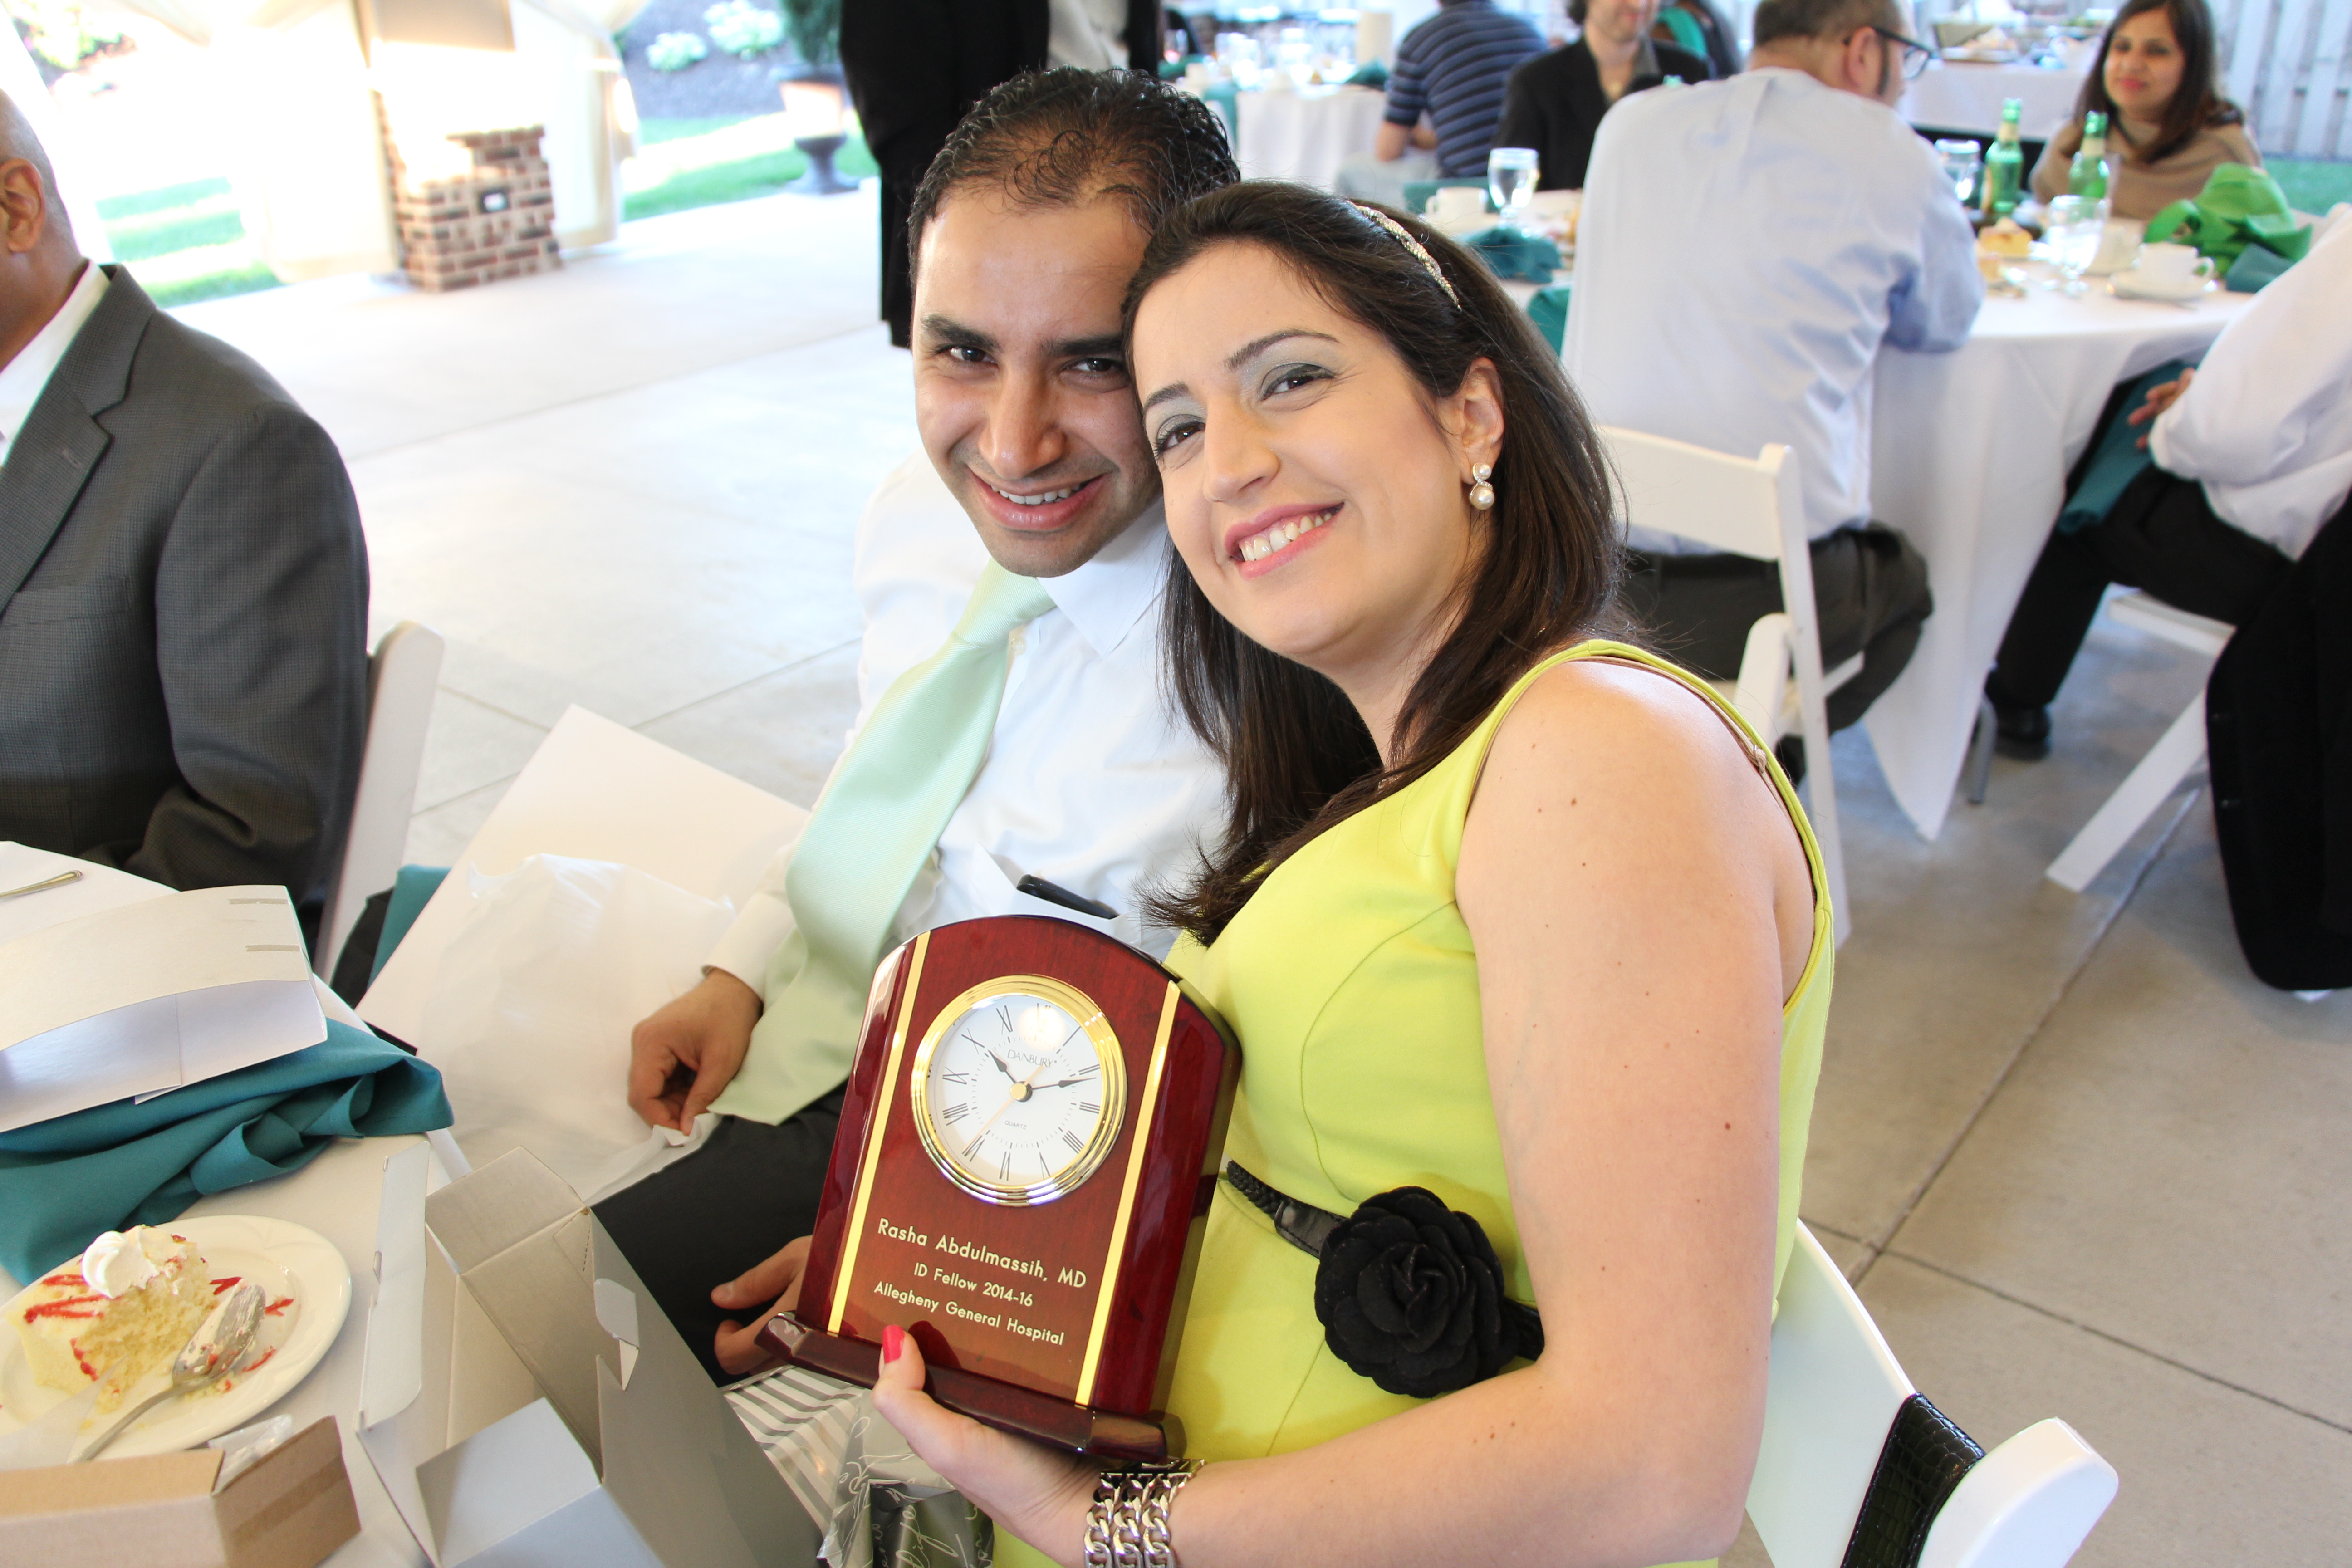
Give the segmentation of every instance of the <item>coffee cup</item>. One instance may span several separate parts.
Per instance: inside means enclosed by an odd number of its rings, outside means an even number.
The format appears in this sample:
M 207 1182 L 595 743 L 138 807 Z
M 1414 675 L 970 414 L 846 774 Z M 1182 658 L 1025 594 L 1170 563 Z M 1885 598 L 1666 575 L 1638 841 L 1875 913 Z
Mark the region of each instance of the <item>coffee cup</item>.
M 1457 186 L 1441 186 L 1432 194 L 1426 215 L 1438 227 L 1446 228 L 1471 222 L 1484 216 L 1486 197 L 1483 188 Z
M 2192 247 L 2172 243 L 2152 243 L 2142 246 L 2135 269 L 2140 278 L 2152 285 L 2168 289 L 2186 289 L 2195 281 L 2212 279 L 2216 269 L 2211 258 L 2201 255 Z

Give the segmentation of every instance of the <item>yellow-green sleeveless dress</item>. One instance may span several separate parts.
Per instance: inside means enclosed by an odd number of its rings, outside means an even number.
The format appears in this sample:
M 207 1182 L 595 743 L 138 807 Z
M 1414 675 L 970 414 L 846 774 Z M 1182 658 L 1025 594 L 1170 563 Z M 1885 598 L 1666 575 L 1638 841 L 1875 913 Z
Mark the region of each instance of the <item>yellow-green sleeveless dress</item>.
M 1181 940 L 1168 962 L 1226 1019 L 1243 1046 L 1243 1066 L 1226 1155 L 1284 1194 L 1344 1215 L 1381 1191 L 1418 1184 L 1481 1223 L 1505 1268 L 1514 1300 L 1535 1300 L 1512 1214 L 1486 1067 L 1475 951 L 1454 900 L 1462 831 L 1494 734 L 1522 693 L 1547 669 L 1594 656 L 1645 665 L 1700 693 L 1724 714 L 1778 790 L 1802 839 L 1815 894 L 1811 946 L 1804 973 L 1783 1009 L 1776 1285 L 1793 1246 L 1800 1182 L 1832 988 L 1832 917 L 1821 855 L 1795 795 L 1754 734 L 1704 682 L 1643 651 L 1597 640 L 1559 653 L 1522 677 L 1465 742 L 1427 774 L 1323 834 L 1277 868 L 1210 948 Z M 1317 1260 L 1280 1238 L 1267 1217 L 1223 1182 L 1217 1184 L 1170 1397 L 1191 1457 L 1218 1461 L 1298 1450 L 1420 1404 L 1382 1391 L 1332 1355 L 1312 1306 Z M 999 1564 L 1042 1564 L 1045 1561 L 1000 1531 Z

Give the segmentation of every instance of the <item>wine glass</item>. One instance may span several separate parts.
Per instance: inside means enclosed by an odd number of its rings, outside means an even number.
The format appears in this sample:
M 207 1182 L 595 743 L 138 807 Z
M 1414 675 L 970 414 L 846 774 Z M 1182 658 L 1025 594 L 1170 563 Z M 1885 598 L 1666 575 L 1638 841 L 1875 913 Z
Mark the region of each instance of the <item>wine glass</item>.
M 1489 193 L 1506 226 L 1516 226 L 1535 194 L 1539 174 L 1539 154 L 1537 149 L 1521 147 L 1495 147 L 1490 153 L 1487 175 Z
M 1965 207 L 1977 192 L 1982 166 L 1982 152 L 1978 142 L 1969 139 L 1939 139 L 1933 143 L 1944 173 L 1952 184 L 1958 200 Z

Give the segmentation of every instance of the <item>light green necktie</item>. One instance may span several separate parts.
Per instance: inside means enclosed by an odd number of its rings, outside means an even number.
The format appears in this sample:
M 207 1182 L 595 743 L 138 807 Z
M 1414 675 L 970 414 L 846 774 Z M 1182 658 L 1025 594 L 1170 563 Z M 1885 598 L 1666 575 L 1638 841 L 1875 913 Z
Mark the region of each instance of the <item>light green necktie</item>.
M 711 1109 L 766 1123 L 778 1123 L 839 1086 L 848 1073 L 874 972 L 889 943 L 895 916 L 986 755 L 1008 675 L 1010 634 L 1055 605 L 1043 584 L 989 563 L 959 623 L 940 650 L 895 680 L 832 778 L 804 829 L 787 871 L 785 891 L 797 925 L 771 964 L 764 987 L 765 1007 L 740 1069 Z

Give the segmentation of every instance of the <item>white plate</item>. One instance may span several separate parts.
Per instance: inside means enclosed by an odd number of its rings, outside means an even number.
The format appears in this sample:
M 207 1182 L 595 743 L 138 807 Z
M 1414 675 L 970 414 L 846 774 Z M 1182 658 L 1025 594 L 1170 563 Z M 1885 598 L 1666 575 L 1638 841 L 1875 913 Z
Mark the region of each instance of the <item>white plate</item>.
M 159 1228 L 195 1243 L 216 1282 L 232 1276 L 264 1285 L 274 1310 L 265 1317 L 262 1363 L 227 1378 L 217 1388 L 160 1405 L 108 1447 L 108 1457 L 134 1457 L 183 1450 L 247 1424 L 294 1388 L 322 1357 L 341 1330 L 352 1297 L 349 1269 L 338 1249 L 312 1231 L 283 1221 L 257 1216 L 214 1215 L 177 1220 Z M 17 1430 L 69 1396 L 37 1384 L 15 1331 L 0 1332 L 0 1433 Z M 168 1371 L 158 1371 L 131 1388 L 121 1409 L 169 1386 Z M 90 1417 L 84 1428 L 94 1435 L 115 1418 L 112 1412 Z
M 2109 279 L 2110 289 L 2116 297 L 2168 302 L 2184 302 L 2197 299 L 2217 286 L 2215 280 L 2193 276 L 2184 285 L 2160 285 L 2143 276 L 2136 268 L 2115 273 Z

